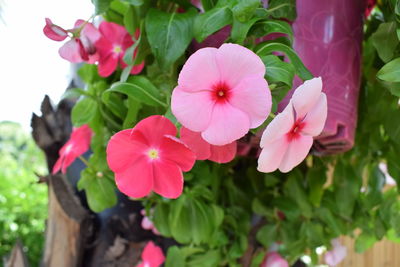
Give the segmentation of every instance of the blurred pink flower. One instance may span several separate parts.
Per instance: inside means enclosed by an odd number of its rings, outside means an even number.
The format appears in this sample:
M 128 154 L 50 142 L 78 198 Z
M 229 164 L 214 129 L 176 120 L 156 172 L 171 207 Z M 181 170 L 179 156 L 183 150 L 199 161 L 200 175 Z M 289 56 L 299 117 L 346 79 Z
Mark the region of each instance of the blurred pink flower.
M 333 247 L 332 250 L 326 252 L 324 256 L 324 259 L 326 263 L 330 266 L 335 266 L 342 262 L 343 260 L 347 255 L 347 248 L 344 246 L 340 244 L 340 240 L 338 239 L 334 239 L 330 241 Z
M 220 146 L 228 144 L 242 137 L 252 128 L 256 128 L 264 122 L 271 110 L 271 96 L 267 82 L 264 78 L 265 66 L 259 57 L 249 49 L 236 44 L 224 44 L 219 48 L 202 48 L 193 53 L 184 65 L 179 75 L 178 86 L 173 90 L 171 102 L 172 112 L 183 126 L 194 132 L 201 132 L 202 138 L 211 144 Z
M 159 231 L 156 228 L 153 223 L 147 215 L 146 217 L 146 213 L 145 209 L 142 209 L 141 212 L 141 214 L 143 217 L 141 224 L 142 228 L 146 230 L 150 230 L 156 235 L 160 235 Z
M 175 137 L 177 130 L 174 124 L 166 118 L 158 115 L 154 115 L 140 121 L 134 128 L 121 131 L 112 136 L 107 147 L 107 159 L 110 169 L 115 172 L 115 178 L 117 186 L 122 193 L 134 198 L 140 198 L 149 194 L 152 190 L 163 197 L 170 198 L 176 198 L 181 195 L 183 188 L 183 178 L 182 171 L 188 171 L 193 167 L 196 156 L 185 144 Z
M 194 132 L 184 127 L 182 127 L 180 131 L 181 139 L 192 151 L 196 154 L 197 160 L 207 160 L 213 161 L 219 163 L 225 163 L 229 162 L 235 158 L 237 147 L 236 141 L 226 145 L 220 146 L 212 145 L 205 141 L 201 136 L 201 132 Z
M 137 267 L 158 267 L 165 261 L 165 257 L 160 247 L 156 246 L 152 241 L 149 241 L 145 247 L 143 251 L 141 256 L 142 262 L 137 265 Z
M 82 126 L 74 129 L 71 134 L 70 138 L 59 151 L 59 158 L 53 167 L 52 174 L 56 174 L 60 170 L 65 174 L 67 167 L 73 163 L 75 159 L 87 151 L 89 148 L 91 140 L 92 131 L 87 124 Z
M 275 171 L 278 167 L 281 172 L 288 172 L 303 161 L 307 155 L 313 143 L 313 137 L 318 136 L 324 128 L 327 115 L 327 102 L 326 95 L 321 92 L 322 88 L 322 82 L 321 78 L 315 78 L 305 82 L 296 89 L 290 101 L 282 113 L 278 114 L 267 127 L 262 136 L 260 143 L 262 150 L 258 160 L 258 170 L 261 172 L 270 172 Z
M 123 26 L 112 22 L 103 21 L 99 26 L 99 30 L 102 36 L 96 43 L 96 47 L 99 54 L 99 64 L 98 64 L 100 76 L 107 77 L 113 73 L 119 65 L 124 69 L 127 65 L 123 60 L 126 50 L 134 44 L 132 37 Z M 134 66 L 130 73 L 133 74 L 137 74 L 141 72 L 144 66 L 144 62 Z M 138 30 L 135 35 L 137 39 L 140 35 L 140 33 Z M 136 52 L 135 50 L 134 56 L 136 56 Z
M 274 251 L 270 252 L 268 252 L 263 261 L 260 267 L 289 267 L 289 265 L 287 261 L 278 253 Z
M 43 29 L 44 34 L 50 39 L 56 41 L 61 41 L 65 40 L 68 36 L 68 32 L 66 30 L 59 26 L 54 24 L 53 23 L 49 18 L 45 18 L 46 25 L 45 26 Z

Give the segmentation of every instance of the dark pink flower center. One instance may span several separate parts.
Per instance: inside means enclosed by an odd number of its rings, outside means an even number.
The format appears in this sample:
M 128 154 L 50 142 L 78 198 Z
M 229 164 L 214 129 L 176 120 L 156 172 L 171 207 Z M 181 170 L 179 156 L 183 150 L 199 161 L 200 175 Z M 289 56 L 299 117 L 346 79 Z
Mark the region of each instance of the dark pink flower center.
M 224 82 L 219 82 L 212 87 L 212 99 L 217 102 L 219 103 L 223 103 L 229 100 L 231 93 L 231 88 Z
M 286 135 L 289 142 L 296 139 L 300 137 L 300 133 L 303 128 L 304 128 L 305 124 L 302 120 L 297 120 L 293 125 L 291 129 Z

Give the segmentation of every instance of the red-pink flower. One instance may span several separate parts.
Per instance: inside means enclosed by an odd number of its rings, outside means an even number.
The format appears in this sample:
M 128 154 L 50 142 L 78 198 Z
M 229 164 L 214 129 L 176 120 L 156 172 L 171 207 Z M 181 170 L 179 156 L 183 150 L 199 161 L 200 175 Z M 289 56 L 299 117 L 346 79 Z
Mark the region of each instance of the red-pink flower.
M 145 247 L 143 251 L 141 256 L 142 262 L 137 265 L 136 267 L 158 267 L 165 261 L 165 257 L 160 247 L 156 246 L 152 241 L 149 241 Z
M 339 264 L 339 263 L 343 261 L 347 254 L 347 248 L 341 244 L 339 239 L 333 239 L 332 241 L 331 239 L 332 249 L 332 250 L 326 252 L 324 256 L 324 259 L 326 263 L 330 266 L 335 266 Z
M 126 50 L 134 44 L 132 38 L 124 27 L 116 23 L 103 21 L 100 25 L 99 29 L 103 37 L 96 43 L 96 47 L 99 53 L 99 74 L 104 77 L 111 75 L 116 69 L 119 65 L 124 69 L 127 65 L 123 60 L 124 55 Z M 131 74 L 136 74 L 141 72 L 144 66 L 144 62 L 134 66 L 131 71 Z M 140 36 L 140 32 L 136 31 L 135 37 L 137 38 Z M 134 56 L 136 56 L 136 52 L 135 50 Z
M 147 215 L 146 217 L 146 213 L 145 209 L 142 209 L 141 211 L 141 215 L 143 216 L 141 224 L 142 228 L 146 230 L 150 230 L 156 235 L 160 235 L 159 231 L 156 228 L 153 223 Z
M 260 267 L 289 267 L 289 265 L 287 261 L 278 253 L 274 251 L 267 253 Z
M 321 78 L 316 78 L 307 81 L 296 89 L 290 101 L 282 113 L 278 114 L 267 127 L 262 136 L 260 144 L 262 151 L 258 160 L 258 170 L 262 172 L 270 172 L 275 171 L 278 167 L 281 172 L 288 172 L 303 161 L 307 155 L 313 143 L 313 137 L 318 136 L 324 128 L 327 115 L 327 104 L 326 95 L 321 92 L 322 88 L 322 82 Z
M 182 127 L 180 131 L 181 140 L 196 154 L 197 160 L 207 160 L 213 161 L 219 163 L 225 163 L 229 162 L 234 159 L 237 150 L 237 146 L 236 141 L 226 145 L 220 146 L 212 145 L 205 141 L 201 136 L 201 132 L 194 132 L 184 127 Z
M 66 30 L 52 23 L 50 19 L 46 18 L 46 25 L 43 30 L 46 36 L 51 39 L 57 41 L 62 41 L 68 36 L 68 32 L 72 34 L 72 38 L 65 43 L 59 50 L 59 53 L 61 57 L 73 63 L 87 62 L 91 64 L 95 63 L 98 59 L 98 55 L 95 47 L 95 43 L 99 40 L 101 36 L 98 30 L 90 23 L 83 20 L 77 20 L 73 29 Z
M 249 49 L 236 44 L 224 44 L 219 48 L 206 48 L 200 49 L 190 56 L 179 74 L 178 85 L 172 93 L 171 106 L 173 113 L 181 124 L 192 131 L 201 133 L 202 138 L 211 144 L 219 146 L 229 144 L 245 135 L 249 129 L 258 127 L 266 120 L 271 108 L 271 96 L 267 82 L 264 78 L 265 66 L 259 57 Z
M 152 190 L 163 197 L 170 198 L 176 198 L 181 195 L 183 188 L 183 178 L 182 171 L 187 172 L 193 167 L 196 156 L 185 144 L 175 137 L 177 130 L 174 124 L 166 118 L 158 115 L 153 115 L 141 121 L 132 129 L 124 130 L 117 133 L 110 140 L 107 147 L 107 159 L 110 169 L 114 171 L 116 183 L 120 191 L 129 196 L 135 198 L 140 198 L 149 194 Z
M 71 134 L 70 138 L 59 151 L 59 158 L 56 162 L 53 168 L 52 173 L 53 174 L 57 173 L 61 169 L 62 173 L 66 173 L 66 168 L 73 163 L 75 159 L 87 151 L 89 148 L 91 140 L 92 131 L 87 124 L 82 126 L 74 129 Z

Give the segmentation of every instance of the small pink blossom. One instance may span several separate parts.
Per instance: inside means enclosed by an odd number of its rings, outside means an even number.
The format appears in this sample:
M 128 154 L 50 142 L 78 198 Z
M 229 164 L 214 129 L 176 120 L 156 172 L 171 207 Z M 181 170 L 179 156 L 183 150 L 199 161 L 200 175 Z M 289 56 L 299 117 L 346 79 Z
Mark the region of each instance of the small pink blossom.
M 219 48 L 202 48 L 193 53 L 184 65 L 179 75 L 178 86 L 173 90 L 171 102 L 172 112 L 183 126 L 194 132 L 201 132 L 202 138 L 211 144 L 220 146 L 229 144 L 245 135 L 250 129 L 260 126 L 266 119 L 271 109 L 271 96 L 267 82 L 264 78 L 265 66 L 259 57 L 249 49 L 236 44 L 224 44 Z
M 184 127 L 182 127 L 180 132 L 181 140 L 196 154 L 197 160 L 207 160 L 213 161 L 219 163 L 226 163 L 232 161 L 236 155 L 237 147 L 236 141 L 226 145 L 220 146 L 212 145 L 207 142 L 201 137 L 201 133 L 192 131 Z
M 50 39 L 56 41 L 61 41 L 65 40 L 68 36 L 68 32 L 66 30 L 59 26 L 54 24 L 49 18 L 45 18 L 46 25 L 45 26 L 43 29 L 44 34 Z
M 282 113 L 278 114 L 267 127 L 264 132 L 261 139 L 260 146 L 262 149 L 258 162 L 258 170 L 262 172 L 271 172 L 278 169 L 283 172 L 288 172 L 303 161 L 307 155 L 313 143 L 313 137 L 318 136 L 324 128 L 327 115 L 327 102 L 326 95 L 321 92 L 322 88 L 322 82 L 321 78 L 316 78 L 307 81 L 296 89 L 290 101 Z
M 181 195 L 183 188 L 183 178 L 182 171 L 187 172 L 193 167 L 196 156 L 186 145 L 176 138 L 177 130 L 174 124 L 166 118 L 158 115 L 154 115 L 140 121 L 134 128 L 121 131 L 112 136 L 107 147 L 107 159 L 109 167 L 115 174 L 116 184 L 120 191 L 129 196 L 135 198 L 140 198 L 149 194 L 152 190 L 163 197 L 170 198 L 176 198 Z
M 124 69 L 127 65 L 123 60 L 126 50 L 134 44 L 132 37 L 123 26 L 112 22 L 103 21 L 99 27 L 99 31 L 101 32 L 102 36 L 96 44 L 96 47 L 99 53 L 99 64 L 98 64 L 100 76 L 104 77 L 108 77 L 110 75 L 116 70 L 119 65 Z M 144 62 L 134 66 L 131 71 L 131 74 L 137 74 L 141 72 L 144 66 Z M 138 30 L 135 35 L 137 39 L 140 35 L 140 33 Z M 133 55 L 136 56 L 136 51 Z
M 289 267 L 289 265 L 287 261 L 278 253 L 274 251 L 270 252 L 268 252 L 263 261 L 260 267 Z
M 137 265 L 136 267 L 159 267 L 165 261 L 165 257 L 160 247 L 156 246 L 152 241 L 149 241 L 145 247 L 143 251 L 141 256 L 142 262 Z
M 147 215 L 146 217 L 146 213 L 145 209 L 142 209 L 141 212 L 141 214 L 143 217 L 141 224 L 142 228 L 146 230 L 150 230 L 156 235 L 160 235 L 159 231 L 156 228 L 153 223 Z
M 59 158 L 56 162 L 52 170 L 52 174 L 56 174 L 60 170 L 65 173 L 68 166 L 69 166 L 73 163 L 75 159 L 87 151 L 89 148 L 91 140 L 92 132 L 88 125 L 84 125 L 80 127 L 73 130 L 70 138 L 59 151 Z
M 332 267 L 337 265 L 344 260 L 344 259 L 347 255 L 347 248 L 344 246 L 340 244 L 340 240 L 338 239 L 335 239 L 331 240 L 332 248 L 332 250 L 326 252 L 324 256 L 324 259 L 327 264 Z

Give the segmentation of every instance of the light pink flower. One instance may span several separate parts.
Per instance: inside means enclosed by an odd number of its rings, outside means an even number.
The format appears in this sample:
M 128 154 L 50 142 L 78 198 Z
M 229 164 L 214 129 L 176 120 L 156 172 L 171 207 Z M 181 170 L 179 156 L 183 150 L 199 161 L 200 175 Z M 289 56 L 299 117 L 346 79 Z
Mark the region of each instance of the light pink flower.
M 258 160 L 258 170 L 262 172 L 270 172 L 275 171 L 278 167 L 281 172 L 288 172 L 303 161 L 307 155 L 313 143 L 313 137 L 318 136 L 323 130 L 327 115 L 327 104 L 326 95 L 321 92 L 322 88 L 322 82 L 321 78 L 316 78 L 307 81 L 296 89 L 290 101 L 282 113 L 278 114 L 267 127 L 262 136 L 260 144 L 262 151 Z
M 109 167 L 115 174 L 115 178 L 118 189 L 125 194 L 134 198 L 140 198 L 149 194 L 152 190 L 163 197 L 170 198 L 176 198 L 181 195 L 183 188 L 183 178 L 182 171 L 188 171 L 193 167 L 195 160 L 195 155 L 188 147 L 175 137 L 177 130 L 174 124 L 166 118 L 158 115 L 154 115 L 140 121 L 134 128 L 121 131 L 112 136 L 107 147 L 107 159 Z
M 225 163 L 229 162 L 234 159 L 237 150 L 237 146 L 236 141 L 226 145 L 220 146 L 212 145 L 205 141 L 201 136 L 201 132 L 194 132 L 184 127 L 182 127 L 180 131 L 180 136 L 182 141 L 196 154 L 197 160 L 208 160 L 213 161 L 219 163 Z
M 99 29 L 103 37 L 96 43 L 96 47 L 99 53 L 99 72 L 100 76 L 107 77 L 113 73 L 119 65 L 124 69 L 127 65 L 123 60 L 124 55 L 126 50 L 134 44 L 132 38 L 124 27 L 116 23 L 103 21 L 100 25 Z M 131 71 L 131 74 L 136 74 L 141 72 L 144 66 L 144 62 L 134 66 Z M 135 37 L 137 38 L 140 36 L 140 32 L 138 30 Z M 133 55 L 136 56 L 136 51 Z
M 160 247 L 156 246 L 152 241 L 149 241 L 145 247 L 143 251 L 141 256 L 142 262 L 137 265 L 136 267 L 158 267 L 165 261 L 165 257 Z
M 271 108 L 271 96 L 267 82 L 264 78 L 265 66 L 259 57 L 249 49 L 236 44 L 224 44 L 219 48 L 202 48 L 192 54 L 184 65 L 179 75 L 178 86 L 173 90 L 171 102 L 172 112 L 183 126 L 194 132 L 201 132 L 202 138 L 211 144 L 221 146 L 231 143 L 245 135 L 249 129 L 258 127 L 266 120 Z
M 334 239 L 330 241 L 333 247 L 332 250 L 326 252 L 324 256 L 324 259 L 326 263 L 330 266 L 335 266 L 342 262 L 347 255 L 347 248 L 344 246 L 340 244 L 340 240 L 338 239 Z
M 70 138 L 59 151 L 59 158 L 56 162 L 52 170 L 52 174 L 56 174 L 60 170 L 65 174 L 67 167 L 73 163 L 75 159 L 87 151 L 89 148 L 91 140 L 92 131 L 87 124 L 82 126 L 74 129 L 71 134 Z
M 274 251 L 270 252 L 268 252 L 263 261 L 260 267 L 289 267 L 289 265 L 287 261 L 278 253 Z
M 65 40 L 68 36 L 68 32 L 66 30 L 59 26 L 54 24 L 49 18 L 45 18 L 46 25 L 45 26 L 43 29 L 44 34 L 50 39 L 56 41 L 61 41 Z
M 146 230 L 150 230 L 156 235 L 160 235 L 159 231 L 156 228 L 153 223 L 147 215 L 146 217 L 146 213 L 145 209 L 142 209 L 141 212 L 141 214 L 143 217 L 141 224 L 142 228 Z

